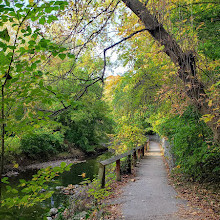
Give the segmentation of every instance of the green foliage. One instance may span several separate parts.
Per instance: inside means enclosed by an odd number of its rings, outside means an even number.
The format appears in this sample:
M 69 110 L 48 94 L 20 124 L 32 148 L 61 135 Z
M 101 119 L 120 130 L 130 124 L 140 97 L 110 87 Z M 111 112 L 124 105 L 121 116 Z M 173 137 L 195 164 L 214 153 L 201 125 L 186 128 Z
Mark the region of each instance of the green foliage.
M 21 147 L 22 153 L 24 153 L 28 158 L 37 159 L 44 158 L 44 159 L 54 155 L 55 154 L 64 150 L 65 148 L 63 144 L 63 137 L 61 133 L 56 132 L 52 134 L 48 133 L 37 133 L 27 134 L 22 137 L 21 142 Z
M 195 38 L 194 33 L 198 38 L 198 46 L 199 52 L 201 52 L 207 57 L 213 60 L 216 60 L 220 58 L 220 40 L 218 34 L 220 26 L 219 19 L 220 7 L 217 1 L 208 2 L 198 1 L 194 4 L 186 0 L 185 0 L 178 3 L 178 8 L 175 4 L 170 16 L 171 20 L 174 25 L 174 33 L 178 36 L 181 29 L 184 27 L 184 32 L 187 33 L 188 41 L 190 41 L 189 37 Z
M 107 134 L 112 133 L 112 125 L 115 125 L 115 146 L 119 152 L 124 151 L 146 141 L 145 133 L 152 128 L 148 122 L 155 123 L 154 127 L 158 127 L 160 133 L 167 136 L 174 145 L 174 152 L 183 171 L 197 179 L 208 178 L 215 178 L 219 170 L 219 149 L 209 143 L 209 131 L 194 112 L 189 110 L 182 115 L 169 119 L 172 104 L 177 112 L 182 109 L 179 105 L 179 94 L 183 94 L 182 102 L 187 91 L 178 88 L 181 84 L 177 82 L 175 73 L 176 69 L 161 54 L 162 48 L 158 48 L 152 40 L 146 41 L 145 37 L 138 35 L 127 43 L 121 57 L 125 64 L 130 63 L 130 71 L 123 77 L 113 90 L 112 95 L 113 99 L 111 105 L 116 125 L 111 118 L 107 105 L 101 99 L 102 85 L 95 83 L 102 78 L 103 61 L 93 48 L 105 46 L 108 38 L 106 31 L 104 40 L 96 35 L 105 30 L 105 26 L 110 20 L 108 8 L 111 10 L 115 3 L 108 6 L 108 1 L 92 1 L 91 5 L 85 1 L 40 1 L 0 0 L 0 76 L 3 93 L 1 108 L 6 111 L 2 116 L 1 125 L 6 124 L 6 156 L 22 152 L 32 159 L 46 158 L 63 150 L 63 144 L 64 137 L 86 152 L 93 151 L 98 144 L 107 140 Z M 188 4 L 189 0 L 178 2 L 178 8 L 175 1 L 170 5 L 163 8 L 163 12 L 167 10 L 169 16 L 155 13 L 154 8 L 149 9 L 158 16 L 164 19 L 163 23 L 168 25 L 183 49 L 202 52 L 207 57 L 215 61 L 220 57 L 218 32 L 219 26 L 219 5 L 208 4 L 197 1 L 196 4 Z M 122 9 L 115 22 L 121 37 L 128 34 L 138 27 L 136 20 L 126 11 L 124 17 Z M 201 74 L 199 70 L 198 79 L 206 78 L 213 90 L 213 95 L 218 102 L 217 83 L 219 69 L 216 64 L 205 63 L 209 68 Z M 58 125 L 48 116 L 55 111 L 62 112 L 62 115 L 55 115 L 57 121 L 61 122 L 63 126 Z M 99 202 L 106 191 L 92 192 L 95 199 Z M 43 126 L 58 132 L 32 131 Z M 62 12 L 67 5 L 72 9 L 69 15 Z M 159 93 L 159 99 L 164 100 L 159 109 L 156 102 Z M 217 112 L 220 108 L 215 108 L 213 98 L 209 104 Z M 161 6 L 151 1 L 147 4 L 153 4 L 156 8 Z M 104 16 L 109 18 L 103 27 Z M 17 194 L 16 188 L 8 191 Z M 61 128 L 66 130 L 64 136 L 62 135 Z M 76 56 L 69 51 L 74 51 Z M 6 183 L 6 178 L 1 181 Z M 155 118 L 155 122 L 149 118 Z M 193 45 L 198 45 L 198 49 Z M 27 186 L 27 191 L 31 189 Z
M 5 151 L 6 149 L 6 155 L 12 154 L 14 155 L 18 154 L 17 155 L 21 153 L 20 146 L 20 140 L 18 136 L 13 136 L 15 137 L 8 137 L 5 142 L 6 147 Z
M 112 126 L 112 121 L 108 115 L 109 111 L 107 105 L 103 101 L 99 100 L 94 100 L 94 102 L 88 100 L 89 96 L 88 98 L 84 99 L 81 105 L 75 110 L 70 111 L 62 115 L 59 120 L 66 128 L 65 137 L 69 142 L 74 143 L 78 147 L 84 151 L 89 152 L 94 151 L 95 146 L 105 142 L 108 140 L 107 134 L 111 132 Z
M 23 179 L 19 179 L 20 183 L 16 188 L 12 188 L 9 184 L 8 179 L 7 177 L 3 178 L 1 182 L 5 184 L 7 189 L 5 198 L 3 197 L 1 201 L 1 206 L 4 206 L 8 208 L 16 207 L 21 208 L 33 206 L 38 203 L 43 201 L 51 197 L 54 192 L 55 191 L 50 191 L 49 188 L 48 183 L 49 183 L 57 176 L 65 171 L 69 171 L 72 164 L 66 165 L 66 163 L 62 162 L 60 167 L 48 167 L 44 169 L 39 170 L 33 177 L 30 181 L 26 181 Z
M 93 151 L 98 144 L 106 139 L 106 134 L 111 128 L 111 121 L 107 115 L 105 103 L 99 100 L 96 105 L 92 103 L 101 98 L 101 85 L 88 86 L 94 78 L 98 79 L 103 66 L 102 58 L 94 56 L 89 47 L 86 53 L 81 55 L 74 51 L 77 55 L 77 63 L 74 55 L 70 49 L 73 46 L 63 34 L 62 30 L 69 31 L 68 25 L 61 27 L 60 20 L 68 22 L 69 17 L 64 15 L 61 11 L 68 5 L 74 5 L 67 1 L 28 1 L 24 1 L 16 0 L 14 1 L 0 1 L 0 67 L 0 74 L 1 84 L 4 88 L 4 103 L 1 103 L 1 107 L 5 109 L 5 124 L 7 125 L 6 138 L 15 141 L 12 136 L 17 136 L 21 139 L 21 143 L 16 142 L 16 151 L 13 152 L 6 147 L 6 153 L 17 154 L 23 153 L 31 159 L 46 158 L 63 150 L 63 138 L 60 126 L 55 122 L 56 118 L 48 117 L 54 111 L 61 109 L 65 106 L 72 106 L 70 116 L 67 114 L 64 121 L 66 132 L 66 137 L 70 142 L 74 143 L 86 151 Z M 77 104 L 78 97 L 82 96 L 84 86 L 87 99 L 82 100 L 84 104 L 77 106 L 77 112 L 75 108 Z M 34 130 L 45 127 L 58 132 L 53 132 L 45 133 L 43 130 L 37 133 Z M 79 18 L 75 18 L 70 20 L 75 22 Z M 6 80 L 5 74 L 9 74 Z
M 203 180 L 205 179 L 218 181 L 219 163 L 219 147 L 212 144 L 212 138 L 213 134 L 204 122 L 210 122 L 210 118 L 219 115 L 219 92 L 215 86 L 219 79 L 219 41 L 218 37 L 219 23 L 219 4 L 216 2 L 191 1 L 186 0 L 182 1 L 172 1 L 172 3 L 167 1 L 165 7 L 161 4 L 156 4 L 156 1 L 148 1 L 148 8 L 160 21 L 184 51 L 196 51 L 198 56 L 195 64 L 200 67 L 197 70 L 197 78 L 205 84 L 207 94 L 210 100 L 209 102 L 210 112 L 217 111 L 213 114 L 211 113 L 204 116 L 202 122 L 197 113 L 189 109 L 184 113 L 185 109 L 189 106 L 189 97 L 187 97 L 187 89 L 185 89 L 178 79 L 178 71 L 160 51 L 164 49 L 158 47 L 148 38 L 136 35 L 135 39 L 131 39 L 123 49 L 123 53 L 120 57 L 125 65 L 129 63 L 129 70 L 121 79 L 114 89 L 113 96 L 113 107 L 116 113 L 115 115 L 117 123 L 122 121 L 121 126 L 116 132 L 121 131 L 121 135 L 117 144 L 124 141 L 124 135 L 130 133 L 131 135 L 128 139 L 134 134 L 131 128 L 129 133 L 127 128 L 137 124 L 140 129 L 147 131 L 151 130 L 151 125 L 154 131 L 158 132 L 168 138 L 172 144 L 177 164 L 180 165 L 182 171 L 196 179 Z M 136 20 L 128 19 L 124 19 L 125 30 L 120 27 L 119 31 L 121 35 L 125 36 L 126 28 L 135 26 Z M 139 111 L 140 114 L 140 122 L 136 119 L 132 120 Z M 145 122 L 140 128 L 141 120 Z M 120 120 L 123 118 L 127 120 Z
M 93 198 L 94 203 L 97 205 L 101 205 L 101 201 L 107 197 L 111 194 L 111 185 L 116 178 L 115 177 L 115 173 L 113 172 L 108 172 L 106 176 L 106 181 L 105 188 L 101 188 L 101 184 L 99 179 L 97 179 L 97 178 L 93 180 L 89 189 L 88 190 L 88 195 Z
M 218 34 L 220 27 L 219 17 L 220 9 L 220 5 L 216 3 L 217 4 L 202 4 L 199 6 L 194 7 L 195 18 L 194 22 L 196 29 L 198 32 L 198 36 L 200 41 L 199 44 L 199 48 L 205 55 L 205 56 L 215 60 L 220 58 L 220 40 L 218 36 Z
M 22 152 L 20 146 L 20 138 L 17 136 L 10 136 L 12 137 L 8 137 L 5 141 L 5 159 L 6 163 L 15 163 L 16 161 L 17 156 L 20 155 L 21 155 Z
M 13 156 L 22 152 L 33 158 L 43 156 L 43 150 L 46 150 L 45 155 L 56 153 L 61 147 L 60 143 L 62 138 L 57 136 L 57 134 L 49 135 L 43 133 L 40 135 L 34 134 L 32 138 L 28 133 L 40 126 L 46 121 L 51 121 L 47 118 L 48 114 L 35 109 L 38 108 L 47 104 L 51 104 L 51 100 L 48 96 L 48 86 L 43 82 L 48 73 L 40 67 L 45 61 L 47 55 L 55 57 L 59 54 L 63 59 L 63 55 L 74 58 L 63 46 L 58 45 L 47 36 L 43 36 L 41 31 L 42 19 L 45 24 L 50 24 L 57 19 L 57 13 L 69 4 L 65 1 L 50 1 L 46 3 L 39 1 L 35 2 L 31 1 L 25 1 L 15 0 L 13 1 L 0 1 L 0 74 L 1 84 L 3 91 L 1 94 L 1 107 L 5 113 L 1 116 L 7 126 L 5 134 L 6 156 Z M 20 145 L 18 137 L 22 139 L 22 150 L 18 149 Z M 25 133 L 26 137 L 22 138 Z M 37 144 L 36 141 L 42 142 Z M 4 97 L 2 99 L 2 93 Z
M 219 177 L 218 173 L 220 168 L 220 152 L 218 146 L 212 145 L 210 137 L 213 135 L 210 130 L 203 121 L 200 120 L 198 113 L 191 108 L 189 108 L 180 116 L 176 116 L 166 120 L 165 122 L 159 125 L 159 130 L 160 134 L 166 136 L 169 140 L 173 147 L 172 148 L 176 161 L 176 165 L 181 168 L 182 171 L 195 179 L 200 180 L 212 180 L 219 181 Z
M 121 153 L 133 148 L 139 145 L 144 145 L 142 144 L 146 143 L 145 128 L 144 128 L 142 123 L 143 117 L 142 117 L 137 114 L 133 114 L 133 119 L 130 115 L 129 117 L 123 116 L 119 119 L 117 120 L 118 124 L 116 128 L 116 133 L 114 137 L 114 148 L 116 151 L 116 153 Z
M 122 77 L 118 80 L 116 85 L 111 88 L 112 98 L 110 102 L 112 109 L 114 117 L 115 122 L 114 131 L 115 132 L 114 137 L 113 147 L 116 153 L 121 153 L 128 150 L 133 148 L 146 142 L 146 137 L 145 135 L 148 124 L 145 123 L 145 116 L 140 103 L 140 96 L 136 92 L 135 88 L 136 84 L 136 76 L 131 77 L 128 73 Z M 107 84 L 106 89 L 109 89 Z M 109 85 L 111 82 L 109 79 Z

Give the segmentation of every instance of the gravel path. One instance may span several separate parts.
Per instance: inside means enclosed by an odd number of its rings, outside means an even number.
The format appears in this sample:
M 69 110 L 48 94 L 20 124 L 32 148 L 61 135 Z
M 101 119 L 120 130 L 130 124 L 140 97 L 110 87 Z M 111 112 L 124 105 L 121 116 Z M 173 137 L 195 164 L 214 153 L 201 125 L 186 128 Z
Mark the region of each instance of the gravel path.
M 150 144 L 150 149 L 147 155 L 143 158 L 138 166 L 136 178 L 136 182 L 129 182 L 123 190 L 122 196 L 115 203 L 122 203 L 122 210 L 123 216 L 125 220 L 176 220 L 183 219 L 175 214 L 178 210 L 178 206 L 182 206 L 186 207 L 186 201 L 176 198 L 176 193 L 172 186 L 168 185 L 166 169 L 165 168 L 160 150 L 160 146 L 157 142 L 151 141 Z

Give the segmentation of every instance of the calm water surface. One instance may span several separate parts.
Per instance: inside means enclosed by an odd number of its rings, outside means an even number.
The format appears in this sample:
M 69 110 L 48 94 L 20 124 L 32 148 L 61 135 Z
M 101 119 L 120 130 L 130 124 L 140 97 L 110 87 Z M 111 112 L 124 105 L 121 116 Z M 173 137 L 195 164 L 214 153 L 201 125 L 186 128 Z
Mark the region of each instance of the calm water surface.
M 52 197 L 39 204 L 33 206 L 29 208 L 23 208 L 18 210 L 17 208 L 7 209 L 3 207 L 0 208 L 0 220 L 37 220 L 44 219 L 50 208 L 55 207 L 61 207 L 67 205 L 67 196 L 60 193 L 54 188 L 57 186 L 66 186 L 70 184 L 78 184 L 84 180 L 80 175 L 83 173 L 86 173 L 86 178 L 90 178 L 92 180 L 98 173 L 98 161 L 102 160 L 111 156 L 108 152 L 96 158 L 86 160 L 86 162 L 76 164 L 72 165 L 71 170 L 62 174 L 54 181 L 49 184 L 50 190 L 54 190 L 55 192 Z M 35 174 L 38 170 L 29 170 L 22 173 L 15 177 L 11 177 L 9 180 L 11 186 L 14 187 L 19 184 L 19 179 L 31 180 L 33 174 Z

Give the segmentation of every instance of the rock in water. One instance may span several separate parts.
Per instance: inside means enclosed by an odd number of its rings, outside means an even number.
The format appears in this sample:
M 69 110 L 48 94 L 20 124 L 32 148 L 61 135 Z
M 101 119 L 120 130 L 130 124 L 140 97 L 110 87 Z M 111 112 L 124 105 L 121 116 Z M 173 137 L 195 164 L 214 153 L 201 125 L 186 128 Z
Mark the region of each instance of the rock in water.
M 62 186 L 56 186 L 56 190 L 61 190 L 65 187 Z
M 42 188 L 39 192 L 40 193 L 42 193 L 46 191 L 46 190 Z
M 50 212 L 50 216 L 54 216 L 58 213 L 58 209 L 56 208 L 51 208 L 49 214 Z

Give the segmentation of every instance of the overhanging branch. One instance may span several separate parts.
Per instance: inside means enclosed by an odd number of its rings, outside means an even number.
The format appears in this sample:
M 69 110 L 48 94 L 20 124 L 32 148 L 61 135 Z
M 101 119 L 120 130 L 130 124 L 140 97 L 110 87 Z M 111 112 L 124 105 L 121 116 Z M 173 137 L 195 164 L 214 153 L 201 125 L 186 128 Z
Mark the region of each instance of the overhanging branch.
M 106 68 L 106 52 L 110 49 L 111 49 L 116 46 L 125 41 L 129 39 L 135 35 L 144 31 L 149 30 L 146 28 L 139 30 L 135 32 L 134 32 L 128 36 L 124 38 L 112 45 L 104 49 L 104 64 L 102 76 L 101 78 L 103 82 L 104 81 L 104 77 Z
M 75 96 L 75 100 L 77 101 L 78 100 L 85 94 L 89 87 L 90 87 L 99 81 L 105 82 L 104 81 L 104 79 L 106 67 L 107 64 L 106 59 L 106 52 L 110 49 L 131 38 L 135 35 L 144 31 L 148 30 L 149 29 L 145 28 L 134 32 L 128 36 L 124 38 L 110 46 L 104 49 L 103 54 L 104 52 L 104 63 L 103 67 L 102 76 L 97 78 L 92 83 L 88 84 Z M 69 105 L 63 108 L 53 112 L 49 117 L 53 117 L 65 111 L 71 107 L 71 105 Z

